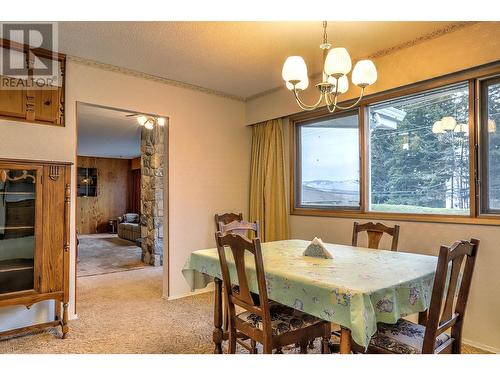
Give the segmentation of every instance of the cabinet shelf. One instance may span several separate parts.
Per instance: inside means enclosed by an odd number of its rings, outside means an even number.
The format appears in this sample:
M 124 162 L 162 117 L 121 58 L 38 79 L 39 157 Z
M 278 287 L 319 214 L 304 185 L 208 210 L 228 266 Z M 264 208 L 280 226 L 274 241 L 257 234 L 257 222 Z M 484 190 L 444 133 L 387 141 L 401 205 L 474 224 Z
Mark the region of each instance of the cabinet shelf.
M 0 192 L 0 195 L 30 195 L 34 196 L 35 193 L 33 192 Z
M 21 230 L 30 229 L 34 229 L 34 226 L 8 226 L 6 227 L 0 227 L 0 230 Z
M 34 268 L 33 261 L 34 260 L 26 259 L 8 259 L 10 260 L 0 261 L 0 273 L 12 272 L 17 271 L 33 269 Z

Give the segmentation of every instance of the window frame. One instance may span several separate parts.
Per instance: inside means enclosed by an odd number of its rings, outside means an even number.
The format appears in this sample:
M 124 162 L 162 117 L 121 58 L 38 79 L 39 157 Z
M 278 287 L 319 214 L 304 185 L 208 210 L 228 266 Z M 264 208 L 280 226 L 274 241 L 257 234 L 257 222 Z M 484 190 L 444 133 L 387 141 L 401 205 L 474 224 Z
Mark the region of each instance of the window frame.
M 297 141 L 297 125 L 306 121 L 318 119 L 332 115 L 324 107 L 310 112 L 302 112 L 289 116 L 290 154 L 290 214 L 293 215 L 386 220 L 452 223 L 490 225 L 500 225 L 500 211 L 493 213 L 483 213 L 480 205 L 482 193 L 479 188 L 482 163 L 480 161 L 484 152 L 481 147 L 480 104 L 480 98 L 481 82 L 496 78 L 500 79 L 500 61 L 416 83 L 369 95 L 362 99 L 355 109 L 359 110 L 359 126 L 360 140 L 359 144 L 360 166 L 360 210 L 343 210 L 332 207 L 319 208 L 299 206 L 296 193 L 299 179 L 295 178 L 301 163 L 297 158 L 299 145 Z M 469 167 L 470 189 L 470 215 L 399 213 L 390 213 L 369 211 L 369 146 L 368 138 L 370 134 L 366 129 L 368 111 L 367 106 L 402 97 L 465 82 L 469 85 Z M 345 106 L 355 102 L 351 99 L 339 104 Z M 343 114 L 352 110 L 338 111 L 334 114 Z
M 488 145 L 488 138 L 489 138 L 487 125 L 488 115 L 488 108 L 487 104 L 488 100 L 488 87 L 491 85 L 495 85 L 500 84 L 500 75 L 499 75 L 478 80 L 477 85 L 477 90 L 479 95 L 478 106 L 478 139 L 479 143 L 478 166 L 478 181 L 479 203 L 478 208 L 480 217 L 489 217 L 500 216 L 500 209 L 491 209 L 489 206 L 489 190 L 488 186 L 489 174 L 488 168 L 489 164 L 488 157 L 489 150 Z M 484 148 L 480 146 L 484 144 Z
M 294 200 L 298 208 L 304 209 L 323 210 L 333 210 L 336 212 L 361 212 L 361 205 L 363 194 L 361 187 L 362 163 L 361 150 L 360 146 L 362 141 L 362 133 L 360 127 L 360 121 L 361 115 L 359 107 L 354 109 L 346 110 L 323 116 L 310 119 L 306 119 L 295 122 L 294 130 L 296 139 L 295 148 L 296 148 L 295 153 L 297 162 L 295 164 L 296 188 L 294 189 L 295 193 Z M 301 183 L 302 165 L 301 138 L 299 134 L 302 126 L 311 124 L 320 120 L 334 119 L 346 117 L 356 115 L 358 118 L 358 150 L 359 154 L 358 159 L 360 173 L 359 176 L 360 185 L 359 198 L 359 207 L 351 206 L 341 206 L 301 205 L 301 189 L 298 185 Z

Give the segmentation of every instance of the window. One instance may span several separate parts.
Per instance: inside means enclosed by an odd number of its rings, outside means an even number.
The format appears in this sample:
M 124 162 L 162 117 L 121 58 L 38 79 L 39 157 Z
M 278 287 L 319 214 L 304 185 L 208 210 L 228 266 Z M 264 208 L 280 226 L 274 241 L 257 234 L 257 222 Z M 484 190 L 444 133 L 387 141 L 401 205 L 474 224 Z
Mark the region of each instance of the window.
M 97 196 L 97 168 L 87 168 L 79 167 L 77 170 L 77 196 L 89 197 L 93 197 Z
M 369 151 L 369 211 L 404 213 L 461 215 L 470 215 L 469 138 L 469 99 L 468 84 L 466 83 L 400 98 L 368 107 Z M 496 160 L 500 161 L 500 149 Z M 500 209 L 500 199 L 497 202 Z
M 402 220 L 490 225 L 500 225 L 500 126 L 500 69 L 499 62 L 363 97 L 357 109 L 340 111 L 332 114 L 325 109 L 297 114 L 290 117 L 292 128 L 290 169 L 292 185 L 290 199 L 292 215 L 328 216 L 354 218 L 362 220 Z
M 495 79 L 483 81 L 481 85 L 481 121 L 480 128 L 482 149 L 481 147 L 481 162 L 482 166 L 481 171 L 481 209 L 483 213 L 490 214 L 500 214 L 500 135 L 497 131 L 497 124 L 500 124 L 500 77 Z
M 296 201 L 298 206 L 305 207 L 329 208 L 359 210 L 360 206 L 360 169 L 359 146 L 359 124 L 358 111 L 345 114 L 325 117 L 318 119 L 297 123 L 296 129 L 298 162 L 297 169 Z

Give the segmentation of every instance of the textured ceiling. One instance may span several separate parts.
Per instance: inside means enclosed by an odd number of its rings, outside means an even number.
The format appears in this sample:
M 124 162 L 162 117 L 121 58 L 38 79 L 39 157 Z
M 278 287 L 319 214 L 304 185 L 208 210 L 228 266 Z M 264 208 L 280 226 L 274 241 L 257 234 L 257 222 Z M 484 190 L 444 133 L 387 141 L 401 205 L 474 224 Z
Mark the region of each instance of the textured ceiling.
M 322 40 L 322 22 L 60 22 L 59 27 L 60 51 L 70 55 L 118 66 L 169 79 L 188 83 L 242 98 L 246 98 L 282 85 L 281 68 L 286 56 L 298 54 L 304 57 L 308 66 L 310 75 L 318 73 L 321 69 L 321 53 L 319 46 Z M 453 22 L 329 22 L 328 32 L 330 41 L 333 45 L 346 47 L 354 60 L 362 58 L 452 26 Z
M 135 117 L 126 117 L 126 115 L 132 113 L 123 111 L 93 106 L 84 104 L 80 104 L 77 111 L 78 127 L 78 139 L 77 154 L 81 156 L 88 156 L 118 158 L 124 158 L 128 159 L 140 156 L 140 148 L 141 128 L 138 124 Z

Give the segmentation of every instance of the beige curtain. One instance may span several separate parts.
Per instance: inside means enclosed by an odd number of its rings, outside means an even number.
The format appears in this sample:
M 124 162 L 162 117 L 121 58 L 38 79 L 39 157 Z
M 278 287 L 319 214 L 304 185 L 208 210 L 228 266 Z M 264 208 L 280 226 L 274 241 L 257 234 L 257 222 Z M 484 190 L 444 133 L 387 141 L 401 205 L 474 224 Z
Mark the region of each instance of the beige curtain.
M 268 121 L 253 126 L 252 135 L 252 147 L 250 189 L 250 221 L 258 220 L 260 224 L 262 241 L 272 241 L 288 239 L 288 222 L 285 177 L 284 142 L 283 123 L 282 119 Z

